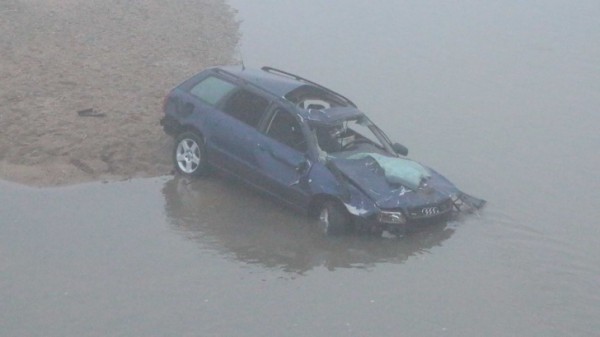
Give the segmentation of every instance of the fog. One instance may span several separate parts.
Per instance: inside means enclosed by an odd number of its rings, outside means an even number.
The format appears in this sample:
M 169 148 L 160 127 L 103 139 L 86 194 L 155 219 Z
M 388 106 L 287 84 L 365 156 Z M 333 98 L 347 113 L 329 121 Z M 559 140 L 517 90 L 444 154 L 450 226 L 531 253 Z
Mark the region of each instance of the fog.
M 192 181 L 170 176 L 39 190 L 0 181 L 0 336 L 80 336 L 84 335 L 209 336 L 594 336 L 600 328 L 600 253 L 597 204 L 600 199 L 598 111 L 600 100 L 600 5 L 592 1 L 415 2 L 395 1 L 229 1 L 241 21 L 240 56 L 247 67 L 274 66 L 324 84 L 352 99 L 390 135 L 410 149 L 409 156 L 436 169 L 466 191 L 489 201 L 484 211 L 401 238 L 374 239 L 352 236 L 330 239 L 314 236 L 313 222 L 221 176 Z

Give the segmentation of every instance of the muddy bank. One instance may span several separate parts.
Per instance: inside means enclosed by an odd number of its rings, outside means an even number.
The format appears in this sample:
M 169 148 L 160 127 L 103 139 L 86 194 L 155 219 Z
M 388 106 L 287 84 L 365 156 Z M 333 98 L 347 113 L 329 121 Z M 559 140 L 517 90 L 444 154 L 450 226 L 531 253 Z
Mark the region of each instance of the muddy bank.
M 163 97 L 173 85 L 205 67 L 234 62 L 234 52 L 239 35 L 234 11 L 221 0 L 178 0 L 167 2 L 155 0 L 131 1 L 107 0 L 8 0 L 0 5 L 0 178 L 32 185 L 47 186 L 106 179 L 110 180 L 167 174 L 172 166 L 168 159 L 172 141 L 162 133 L 159 122 Z M 80 117 L 76 112 L 90 108 L 101 113 L 102 117 Z

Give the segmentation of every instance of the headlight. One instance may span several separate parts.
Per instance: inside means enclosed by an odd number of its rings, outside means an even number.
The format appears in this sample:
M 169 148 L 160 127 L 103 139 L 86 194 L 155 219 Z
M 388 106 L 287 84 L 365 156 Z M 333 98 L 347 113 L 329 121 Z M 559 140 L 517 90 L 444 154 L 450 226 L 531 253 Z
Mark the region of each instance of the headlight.
M 404 224 L 406 223 L 406 219 L 402 213 L 400 212 L 394 212 L 380 211 L 377 216 L 377 219 L 379 222 L 393 224 Z

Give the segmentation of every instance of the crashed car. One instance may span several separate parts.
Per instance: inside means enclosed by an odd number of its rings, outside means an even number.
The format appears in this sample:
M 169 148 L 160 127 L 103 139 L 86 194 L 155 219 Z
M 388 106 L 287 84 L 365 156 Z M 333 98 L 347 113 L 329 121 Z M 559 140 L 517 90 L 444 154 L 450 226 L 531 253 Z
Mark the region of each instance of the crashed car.
M 356 230 L 379 234 L 385 230 L 391 233 L 401 233 L 408 227 L 447 219 L 451 214 L 482 207 L 485 201 L 467 195 L 434 170 L 406 157 L 408 149 L 400 144 L 392 142 L 351 100 L 321 85 L 296 75 L 270 67 L 247 69 L 241 65 L 206 69 L 176 87 L 164 98 L 164 116 L 160 121 L 165 132 L 176 138 L 172 157 L 176 170 L 183 175 L 193 177 L 204 175 L 212 168 L 237 178 L 294 208 L 317 218 L 323 233 L 330 235 Z

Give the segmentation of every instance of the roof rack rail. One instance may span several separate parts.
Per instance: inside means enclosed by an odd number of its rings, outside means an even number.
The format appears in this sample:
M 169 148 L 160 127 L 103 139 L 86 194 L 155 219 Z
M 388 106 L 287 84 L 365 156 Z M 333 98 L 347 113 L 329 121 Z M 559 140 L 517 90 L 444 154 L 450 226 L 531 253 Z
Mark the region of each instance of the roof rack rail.
M 231 77 L 232 80 L 236 81 L 245 85 L 251 86 L 256 89 L 261 91 L 272 95 L 277 96 L 276 94 L 266 89 L 244 79 L 244 78 L 237 76 L 231 72 L 218 67 L 214 67 L 213 70 L 214 71 L 221 74 L 226 76 Z
M 212 70 L 218 73 L 228 76 L 237 81 L 244 82 L 245 82 L 243 79 L 228 71 L 221 68 L 215 67 Z
M 264 71 L 275 74 L 287 76 L 306 83 L 311 84 L 320 88 L 340 98 L 348 103 L 357 109 L 356 103 L 355 105 L 351 100 L 344 96 L 334 91 L 315 82 L 311 81 L 307 79 L 291 73 L 282 70 L 267 66 L 263 66 L 261 69 Z

